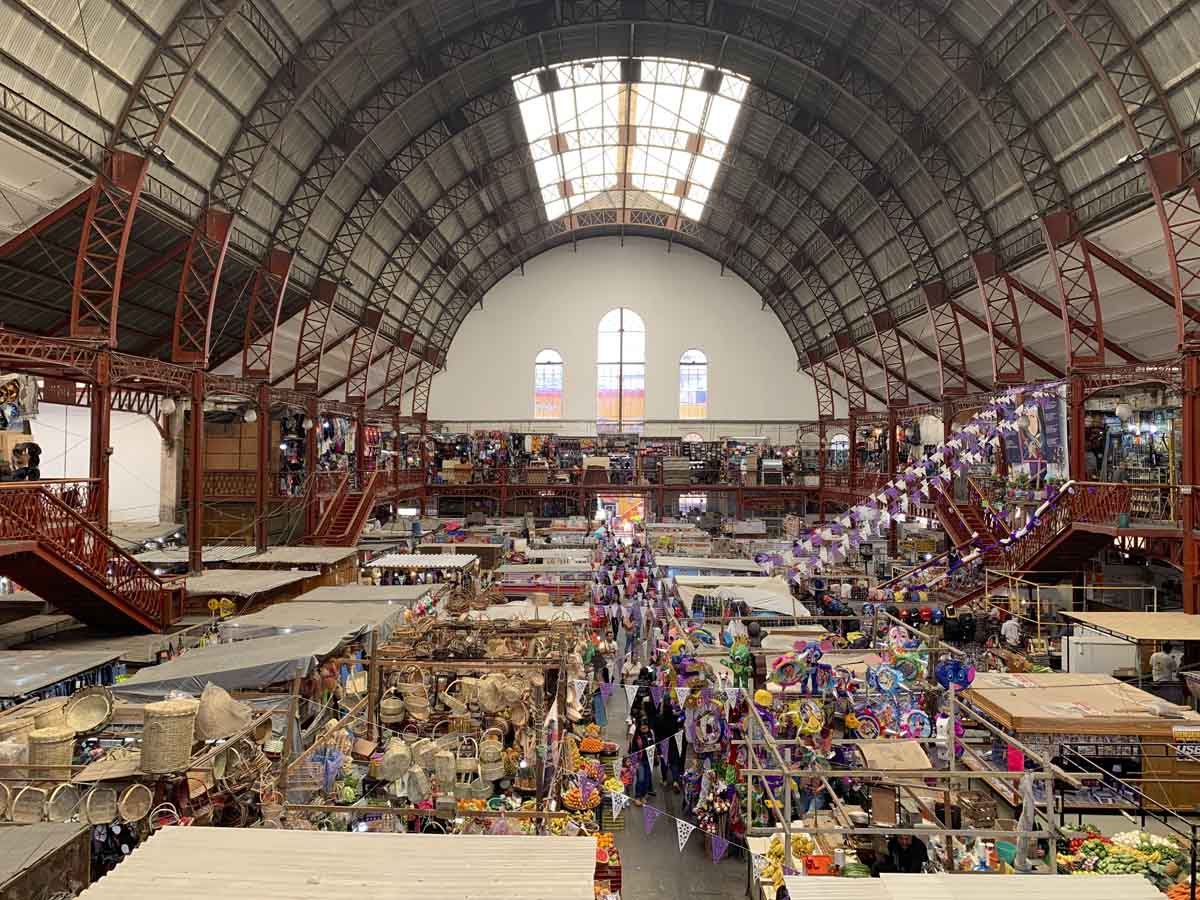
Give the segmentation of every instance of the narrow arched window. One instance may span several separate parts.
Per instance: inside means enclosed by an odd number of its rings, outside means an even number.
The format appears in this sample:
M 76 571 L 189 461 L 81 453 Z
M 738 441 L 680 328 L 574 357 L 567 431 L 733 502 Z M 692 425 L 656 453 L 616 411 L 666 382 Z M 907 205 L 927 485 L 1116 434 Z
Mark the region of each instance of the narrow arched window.
M 684 419 L 702 419 L 707 417 L 708 380 L 708 365 L 706 355 L 698 349 L 689 349 L 681 356 L 679 370 L 679 418 Z
M 534 418 L 539 419 L 557 419 L 562 417 L 563 407 L 563 358 L 557 351 L 550 349 L 543 349 L 536 354 L 535 365 Z
M 597 378 L 597 430 L 641 432 L 645 416 L 645 354 L 646 336 L 644 324 L 640 316 L 625 307 L 609 311 L 601 320 L 598 329 Z

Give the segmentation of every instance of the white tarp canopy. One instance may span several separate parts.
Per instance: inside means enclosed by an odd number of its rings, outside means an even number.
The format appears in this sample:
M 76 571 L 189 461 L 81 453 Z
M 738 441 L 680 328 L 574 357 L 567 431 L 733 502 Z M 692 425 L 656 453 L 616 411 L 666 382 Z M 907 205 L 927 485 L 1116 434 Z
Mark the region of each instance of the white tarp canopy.
M 305 676 L 323 659 L 333 654 L 347 639 L 346 630 L 339 628 L 327 628 L 224 644 L 217 644 L 191 650 L 170 661 L 142 669 L 129 679 L 113 686 L 112 691 L 123 698 L 138 702 L 148 702 L 162 699 L 171 691 L 180 691 L 198 697 L 207 683 L 213 683 L 230 691 L 259 689 L 270 685 L 288 682 L 297 675 Z
M 450 570 L 467 569 L 478 562 L 478 557 L 470 554 L 407 554 L 391 553 L 372 561 L 367 565 L 372 568 L 423 570 Z
M 255 613 L 235 617 L 221 622 L 219 627 L 222 640 L 239 641 L 295 632 L 328 629 L 341 629 L 345 634 L 357 636 L 369 632 L 377 632 L 381 640 L 387 640 L 396 624 L 402 619 L 406 606 L 383 604 L 376 602 L 311 602 L 275 604 Z
M 655 558 L 655 564 L 662 568 L 687 570 L 752 573 L 759 573 L 766 575 L 769 571 L 769 567 L 750 559 L 740 558 L 716 558 L 672 556 L 660 556 Z
M 751 610 L 772 613 L 777 615 L 802 617 L 811 615 L 810 611 L 802 604 L 794 599 L 788 591 L 771 590 L 740 586 L 722 586 L 714 588 L 702 588 L 679 586 L 677 591 L 686 608 L 692 608 L 695 597 L 704 596 L 717 599 L 724 606 L 728 606 L 737 601 L 744 602 Z

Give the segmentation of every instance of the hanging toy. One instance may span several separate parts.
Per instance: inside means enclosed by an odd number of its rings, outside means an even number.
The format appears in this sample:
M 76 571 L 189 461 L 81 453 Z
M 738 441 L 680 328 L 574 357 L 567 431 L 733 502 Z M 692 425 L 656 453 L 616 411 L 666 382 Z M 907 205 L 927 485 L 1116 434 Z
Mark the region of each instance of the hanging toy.
M 807 666 L 802 655 L 798 652 L 790 651 L 782 654 L 772 662 L 770 678 L 773 682 L 785 688 L 799 683 L 804 676 Z
M 966 689 L 972 683 L 976 673 L 975 667 L 957 659 L 947 659 L 938 663 L 934 671 L 935 678 L 942 688 L 948 690 L 960 691 Z
M 933 732 L 932 724 L 928 715 L 920 709 L 911 709 L 903 717 L 902 733 L 905 737 L 917 739 L 932 737 Z
M 744 689 L 749 687 L 752 668 L 752 660 L 749 645 L 745 640 L 740 639 L 735 642 L 730 650 L 727 662 L 728 667 L 732 673 L 734 686 Z

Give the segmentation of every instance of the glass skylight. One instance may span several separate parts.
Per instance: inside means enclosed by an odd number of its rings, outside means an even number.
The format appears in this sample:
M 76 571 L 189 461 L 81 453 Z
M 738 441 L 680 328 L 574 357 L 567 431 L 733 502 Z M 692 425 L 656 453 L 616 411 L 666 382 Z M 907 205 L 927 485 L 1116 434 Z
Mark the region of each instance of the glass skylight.
M 630 60 L 599 58 L 533 71 L 513 79 L 547 217 L 552 221 L 568 213 L 592 209 L 648 209 L 698 220 L 703 212 L 749 84 L 742 76 L 708 66 L 661 58 Z

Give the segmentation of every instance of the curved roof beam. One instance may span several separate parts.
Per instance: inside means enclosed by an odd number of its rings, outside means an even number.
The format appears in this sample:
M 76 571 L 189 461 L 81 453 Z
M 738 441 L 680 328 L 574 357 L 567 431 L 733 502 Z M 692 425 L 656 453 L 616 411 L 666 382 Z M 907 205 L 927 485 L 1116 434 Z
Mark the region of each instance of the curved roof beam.
M 970 247 L 990 242 L 991 236 L 977 198 L 973 196 L 953 158 L 945 148 L 920 127 L 918 116 L 861 68 L 849 65 L 840 75 L 843 89 L 882 109 L 882 116 L 914 142 L 914 153 L 919 153 L 930 173 L 948 198 Z M 724 16 L 736 15 L 731 28 L 733 38 L 758 44 L 783 57 L 803 60 L 806 53 L 811 61 L 820 64 L 825 56 L 820 45 L 790 26 L 776 30 L 783 33 L 765 36 L 761 39 L 744 36 L 763 23 L 761 14 L 746 15 L 722 6 Z M 246 186 L 265 149 L 278 131 L 256 123 L 262 116 L 250 115 L 247 122 L 259 138 L 248 146 L 245 133 L 234 140 L 223 173 L 232 166 L 242 172 L 239 183 Z M 476 57 L 488 49 L 487 42 L 451 41 L 442 44 L 440 53 L 425 52 L 421 61 L 422 70 L 447 72 L 445 59 L 458 60 Z M 323 74 L 318 70 L 302 92 L 290 92 L 293 99 L 285 111 L 278 109 L 278 102 L 264 97 L 258 109 L 281 128 L 284 119 L 301 99 L 320 94 L 316 86 Z M 509 34 L 520 34 L 522 39 L 531 33 L 524 18 L 505 20 Z M 357 52 L 354 39 L 334 44 L 342 48 L 339 60 Z M 688 25 L 685 9 L 681 14 L 681 27 L 709 32 L 704 26 Z M 597 23 L 593 18 L 576 23 L 593 27 Z M 217 197 L 223 196 L 219 187 L 226 175 L 218 175 Z M 344 37 L 352 34 L 352 30 L 345 30 Z M 645 20 L 661 22 L 665 19 Z

